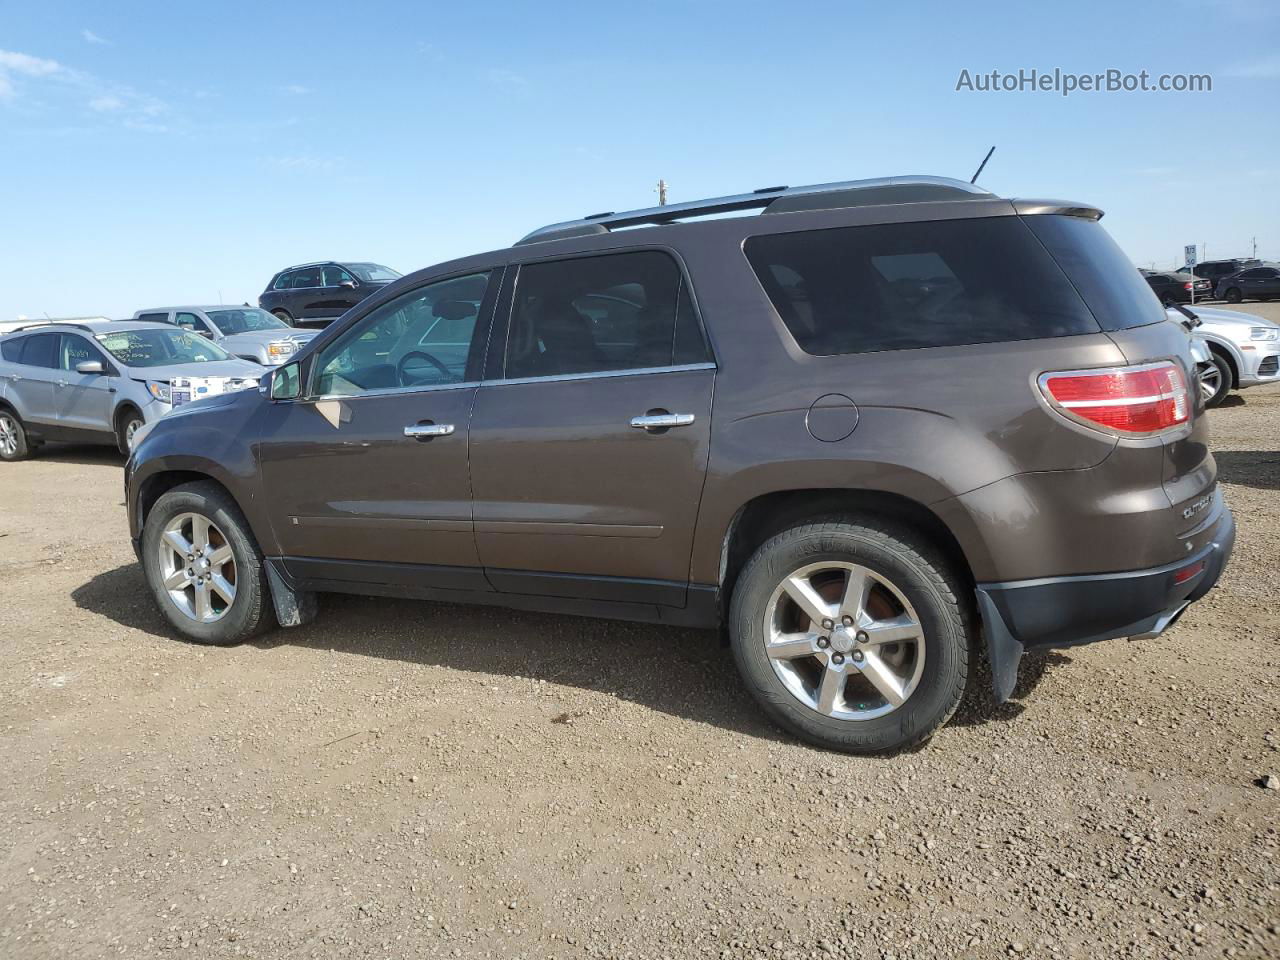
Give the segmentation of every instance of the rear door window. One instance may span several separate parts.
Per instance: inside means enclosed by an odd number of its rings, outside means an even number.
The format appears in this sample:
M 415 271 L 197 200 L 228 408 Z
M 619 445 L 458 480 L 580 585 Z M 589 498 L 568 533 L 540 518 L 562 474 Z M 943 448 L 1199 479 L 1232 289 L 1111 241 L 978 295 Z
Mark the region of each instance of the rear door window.
M 632 369 L 658 368 L 707 361 L 708 354 L 680 268 L 671 256 L 661 251 L 640 251 L 522 265 L 516 285 L 507 349 L 505 374 L 509 378 L 559 376 Z
M 747 239 L 744 252 L 783 321 L 801 348 L 817 356 L 1034 339 L 1096 333 L 1100 328 L 1070 282 L 1018 217 L 1002 217 L 851 227 L 760 236 Z M 1151 296 L 1138 272 L 1129 264 L 1127 274 Z
M 38 367 L 52 368 L 56 366 L 58 338 L 58 334 L 38 334 L 28 338 L 24 344 L 20 362 L 26 365 Z
M 294 288 L 308 288 L 320 286 L 320 267 L 315 267 L 297 271 L 294 275 L 292 286 Z

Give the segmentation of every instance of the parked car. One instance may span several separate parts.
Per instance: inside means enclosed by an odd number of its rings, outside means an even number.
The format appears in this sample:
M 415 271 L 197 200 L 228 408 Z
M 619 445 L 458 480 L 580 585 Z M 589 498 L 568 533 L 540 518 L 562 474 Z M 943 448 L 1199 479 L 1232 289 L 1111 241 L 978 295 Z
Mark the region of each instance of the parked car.
M 1213 293 L 1211 282 L 1183 272 L 1170 272 L 1166 273 L 1140 270 L 1147 283 L 1165 306 L 1175 303 L 1186 303 L 1191 301 L 1193 292 L 1197 301 L 1210 298 Z
M 1230 303 L 1239 303 L 1247 299 L 1267 301 L 1275 297 L 1280 297 L 1280 270 L 1275 265 L 1266 264 L 1259 266 L 1254 266 L 1218 280 L 1216 293 L 1219 299 L 1223 299 Z
M 1167 310 L 1171 319 L 1180 320 L 1188 314 L 1199 321 L 1192 334 L 1204 341 L 1212 356 L 1213 371 L 1206 370 L 1201 379 L 1202 387 L 1206 392 L 1206 406 L 1214 407 L 1220 404 L 1231 391 L 1277 382 L 1280 378 L 1280 325 L 1266 319 L 1241 312 L 1195 305 L 1191 307 L 1173 307 Z
M 1199 263 L 1194 266 L 1192 273 L 1196 276 L 1209 281 L 1216 290 L 1216 282 L 1222 278 L 1236 273 L 1248 267 L 1260 264 L 1259 260 L 1247 258 L 1234 258 L 1222 260 L 1210 260 Z
M 133 319 L 169 323 L 211 339 L 231 355 L 267 366 L 277 365 L 291 358 L 303 344 L 315 336 L 317 331 L 291 327 L 267 311 L 249 306 L 229 307 L 221 306 L 185 306 L 150 308 L 136 312 Z
M 141 425 L 154 422 L 171 410 L 170 382 L 175 378 L 211 378 L 227 390 L 256 386 L 265 368 L 233 357 L 205 338 L 178 329 L 133 321 L 92 321 L 80 323 L 39 323 L 0 337 L 0 460 L 21 460 L 48 440 L 111 444 L 127 454 Z
M 262 390 L 216 397 L 148 425 L 125 469 L 130 530 L 154 600 L 180 634 L 202 643 L 236 644 L 274 622 L 289 626 L 312 619 L 318 590 L 415 597 L 724 628 L 746 686 L 779 725 L 821 746 L 858 752 L 894 749 L 927 739 L 957 709 L 984 641 L 998 700 L 1010 697 L 1023 649 L 1159 634 L 1216 583 L 1234 543 L 1234 522 L 1218 489 L 1186 331 L 1172 322 L 1087 204 L 1000 199 L 968 183 L 937 178 L 894 178 L 754 193 L 571 221 L 536 230 L 512 247 L 422 269 L 379 291 L 269 374 Z
M 259 299 L 259 306 L 273 314 L 290 326 L 324 326 L 363 300 L 375 294 L 389 283 L 401 277 L 400 273 L 386 266 L 368 262 L 324 261 L 287 268 L 274 275 Z

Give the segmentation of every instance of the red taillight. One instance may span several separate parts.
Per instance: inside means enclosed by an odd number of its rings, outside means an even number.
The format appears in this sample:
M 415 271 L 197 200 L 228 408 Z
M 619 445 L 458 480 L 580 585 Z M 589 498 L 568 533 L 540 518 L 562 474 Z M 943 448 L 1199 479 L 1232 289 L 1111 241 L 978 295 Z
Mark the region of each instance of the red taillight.
M 1043 374 L 1039 379 L 1041 390 L 1057 410 L 1072 419 L 1119 434 L 1154 434 L 1177 426 L 1189 420 L 1190 401 L 1185 378 L 1180 367 L 1170 361 L 1142 366 Z
M 1174 576 L 1174 581 L 1175 585 L 1180 585 L 1189 581 L 1202 572 L 1205 568 L 1205 562 L 1200 562 L 1190 565 L 1176 572 Z
M 1193 286 L 1192 282 L 1187 282 L 1185 283 L 1184 284 L 1184 289 L 1188 290 L 1192 290 Z

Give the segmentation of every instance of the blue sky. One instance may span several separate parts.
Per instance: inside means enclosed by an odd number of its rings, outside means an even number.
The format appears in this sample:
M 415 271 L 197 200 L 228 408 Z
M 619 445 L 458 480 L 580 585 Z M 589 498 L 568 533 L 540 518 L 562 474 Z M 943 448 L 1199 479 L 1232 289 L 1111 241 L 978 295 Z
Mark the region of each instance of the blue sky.
M 455 256 L 506 245 L 535 226 L 592 212 L 652 205 L 659 176 L 669 181 L 672 202 L 757 188 L 918 172 L 968 178 L 991 143 L 998 147 L 981 183 L 1001 195 L 1066 197 L 1102 206 L 1107 226 L 1137 263 L 1169 266 L 1186 243 L 1207 243 L 1209 257 L 1247 255 L 1256 235 L 1259 255 L 1280 260 L 1280 4 L 1272 0 L 1161 0 L 1157 3 L 683 3 L 345 3 L 4 2 L 0 15 L 0 317 L 128 313 L 168 302 L 254 301 L 273 271 L 291 263 L 332 257 L 377 260 L 406 272 Z M 1076 72 L 1209 73 L 1212 93 L 956 93 L 959 71 L 1055 69 Z

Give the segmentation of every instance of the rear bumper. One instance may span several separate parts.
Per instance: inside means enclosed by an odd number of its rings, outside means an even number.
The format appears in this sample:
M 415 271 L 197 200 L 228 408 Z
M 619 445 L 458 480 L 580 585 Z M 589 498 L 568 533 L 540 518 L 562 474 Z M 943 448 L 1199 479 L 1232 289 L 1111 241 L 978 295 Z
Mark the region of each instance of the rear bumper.
M 997 697 L 1003 702 L 1012 694 L 1018 661 L 1026 648 L 1072 646 L 1121 637 L 1144 638 L 1156 636 L 1175 622 L 1189 604 L 1201 598 L 1217 583 L 1233 549 L 1235 534 L 1234 518 L 1224 505 L 1208 543 L 1193 555 L 1164 566 L 1130 572 L 983 584 L 977 586 L 978 605 L 984 621 Z

